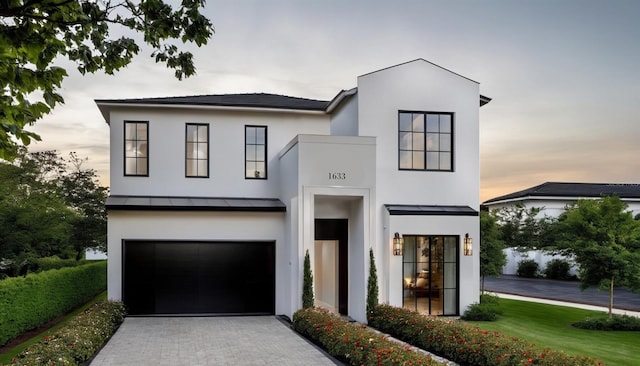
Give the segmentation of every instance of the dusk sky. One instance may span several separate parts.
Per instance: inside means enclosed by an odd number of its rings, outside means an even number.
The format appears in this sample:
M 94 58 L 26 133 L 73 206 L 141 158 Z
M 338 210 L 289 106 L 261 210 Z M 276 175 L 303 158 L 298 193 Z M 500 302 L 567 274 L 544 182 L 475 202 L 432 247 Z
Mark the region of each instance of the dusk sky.
M 216 1 L 208 0 L 204 13 L 216 27 L 216 33 L 205 48 L 186 47 L 194 52 L 198 75 L 183 81 L 174 78 L 173 71 L 153 62 L 150 48 L 144 48 L 128 68 L 112 76 L 101 74 L 81 76 L 67 60 L 59 62 L 70 74 L 60 91 L 67 103 L 31 128 L 42 136 L 43 141 L 29 147 L 31 151 L 56 149 L 66 156 L 70 150 L 90 159 L 86 166 L 97 170 L 104 185 L 108 185 L 109 131 L 93 100 L 210 94 L 266 92 L 307 98 L 329 100 L 341 90 L 354 87 L 359 75 L 418 58 L 422 58 L 479 82 L 481 94 L 494 99 L 480 110 L 481 201 L 549 181 L 613 183 L 640 183 L 640 1 L 546 0 L 515 1 L 507 0 L 459 1 L 275 1 L 253 0 Z

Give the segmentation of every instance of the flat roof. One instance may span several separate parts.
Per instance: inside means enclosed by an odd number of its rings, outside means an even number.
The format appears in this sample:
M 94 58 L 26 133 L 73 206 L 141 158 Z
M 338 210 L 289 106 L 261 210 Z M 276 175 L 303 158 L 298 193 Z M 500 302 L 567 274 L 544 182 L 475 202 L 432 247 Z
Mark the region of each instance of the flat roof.
M 413 205 L 391 204 L 385 204 L 385 207 L 388 211 L 390 215 L 422 215 L 426 216 L 430 215 L 447 216 L 479 216 L 479 212 L 468 206 L 444 205 Z
M 192 197 L 170 196 L 144 196 L 112 195 L 107 198 L 106 203 L 107 210 L 142 210 L 165 211 L 211 211 L 234 212 L 286 212 L 286 207 L 278 198 L 232 198 L 210 197 Z

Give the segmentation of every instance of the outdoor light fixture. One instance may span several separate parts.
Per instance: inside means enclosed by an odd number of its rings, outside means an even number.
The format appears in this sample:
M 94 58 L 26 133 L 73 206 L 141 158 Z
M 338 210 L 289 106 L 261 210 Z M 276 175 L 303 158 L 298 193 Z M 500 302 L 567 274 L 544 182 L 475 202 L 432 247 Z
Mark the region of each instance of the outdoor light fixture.
M 402 255 L 403 243 L 403 239 L 397 231 L 394 235 L 393 242 L 393 255 L 398 256 Z
M 463 252 L 465 256 L 471 256 L 473 251 L 473 242 L 472 238 L 470 238 L 468 233 L 466 233 L 463 242 Z

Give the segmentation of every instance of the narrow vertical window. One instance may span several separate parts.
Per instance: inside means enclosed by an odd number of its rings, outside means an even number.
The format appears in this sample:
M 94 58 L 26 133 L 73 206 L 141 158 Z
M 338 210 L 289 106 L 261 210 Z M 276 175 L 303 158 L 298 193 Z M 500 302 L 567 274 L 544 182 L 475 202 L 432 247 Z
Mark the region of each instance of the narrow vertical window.
M 148 176 L 149 159 L 148 152 L 148 122 L 125 121 L 124 126 L 125 130 L 124 137 L 124 176 Z
M 185 142 L 186 146 L 185 163 L 185 171 L 186 177 L 209 177 L 209 124 L 186 124 L 186 133 Z
M 250 179 L 267 179 L 267 164 L 266 160 L 267 154 L 267 126 L 245 126 L 245 178 Z

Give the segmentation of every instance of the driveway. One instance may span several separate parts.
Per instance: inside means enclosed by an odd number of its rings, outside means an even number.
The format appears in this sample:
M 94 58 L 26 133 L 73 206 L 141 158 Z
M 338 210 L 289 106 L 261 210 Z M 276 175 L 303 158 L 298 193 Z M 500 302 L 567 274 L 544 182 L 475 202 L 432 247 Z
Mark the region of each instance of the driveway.
M 338 364 L 273 316 L 248 316 L 244 317 L 128 317 L 111 339 L 92 361 L 90 366 L 135 365 L 302 365 L 309 366 Z

